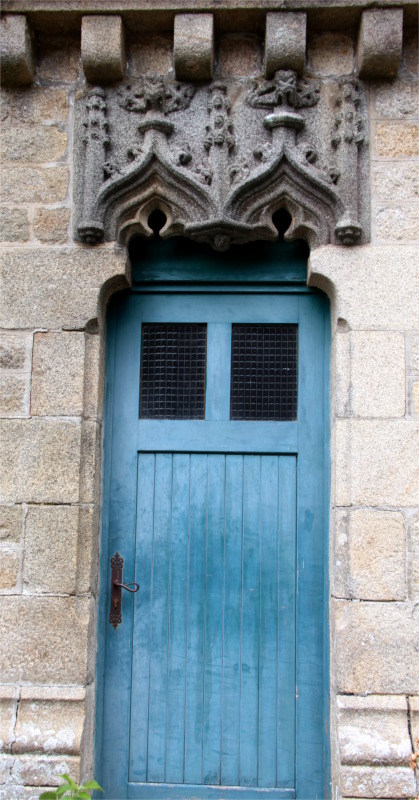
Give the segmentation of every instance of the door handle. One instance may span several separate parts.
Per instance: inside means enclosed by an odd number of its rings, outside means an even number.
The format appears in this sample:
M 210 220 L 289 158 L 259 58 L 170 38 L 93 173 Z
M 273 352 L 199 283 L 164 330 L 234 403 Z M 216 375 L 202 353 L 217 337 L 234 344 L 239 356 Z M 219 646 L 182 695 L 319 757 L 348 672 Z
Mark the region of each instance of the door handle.
M 131 593 L 137 593 L 139 589 L 139 584 L 135 582 L 124 584 L 122 580 L 124 560 L 117 551 L 111 559 L 111 596 L 109 620 L 115 630 L 122 621 L 122 588 Z

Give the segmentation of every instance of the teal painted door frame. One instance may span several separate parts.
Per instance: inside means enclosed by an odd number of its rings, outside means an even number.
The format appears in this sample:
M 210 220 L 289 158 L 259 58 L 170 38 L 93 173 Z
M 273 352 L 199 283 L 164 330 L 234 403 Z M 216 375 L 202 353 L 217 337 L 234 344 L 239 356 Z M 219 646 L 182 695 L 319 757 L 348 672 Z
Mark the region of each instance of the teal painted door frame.
M 305 262 L 295 257 L 295 245 L 278 245 L 273 258 L 246 264 L 240 267 L 213 255 L 198 258 L 178 257 L 175 246 L 164 244 L 163 254 L 154 253 L 135 268 L 133 290 L 114 297 L 108 311 L 105 415 L 103 495 L 98 632 L 95 775 L 105 788 L 105 798 L 230 798 L 241 797 L 254 800 L 261 795 L 256 786 L 229 786 L 201 785 L 197 780 L 178 783 L 140 782 L 141 769 L 130 757 L 130 729 L 137 743 L 136 720 L 142 715 L 141 700 L 137 691 L 139 661 L 135 650 L 141 616 L 142 584 L 147 551 L 139 555 L 136 533 L 142 500 L 137 501 L 137 479 L 147 481 L 147 459 L 160 464 L 164 482 L 164 453 L 178 453 L 180 440 L 190 462 L 189 470 L 200 470 L 198 453 L 205 453 L 209 471 L 206 480 L 213 483 L 212 496 L 217 496 L 217 475 L 221 467 L 219 438 L 194 420 L 178 423 L 175 435 L 165 421 L 139 420 L 140 322 L 145 313 L 149 322 L 159 318 L 159 307 L 165 305 L 168 320 L 185 322 L 185 314 L 200 322 L 217 321 L 224 306 L 231 310 L 230 321 L 294 323 L 299 325 L 299 390 L 298 419 L 294 422 L 260 423 L 256 436 L 255 422 L 229 422 L 224 435 L 230 437 L 222 469 L 229 470 L 237 453 L 251 475 L 256 457 L 263 487 L 275 470 L 282 471 L 281 485 L 291 481 L 288 497 L 293 498 L 291 475 L 295 466 L 296 515 L 295 520 L 295 638 L 288 641 L 295 658 L 295 688 L 284 705 L 284 719 L 289 721 L 288 739 L 292 739 L 293 773 L 279 786 L 263 790 L 263 797 L 320 798 L 329 797 L 328 618 L 327 594 L 329 478 L 329 381 L 330 329 L 328 300 L 304 287 Z M 123 622 L 115 631 L 109 623 L 110 557 L 118 550 L 124 557 L 124 579 L 140 582 L 140 593 L 123 597 Z M 172 457 L 172 476 L 185 469 L 185 455 Z M 159 713 L 152 705 L 143 714 Z M 265 770 L 262 757 L 258 770 Z M 242 725 L 243 741 L 247 731 Z M 253 759 L 250 749 L 246 760 Z

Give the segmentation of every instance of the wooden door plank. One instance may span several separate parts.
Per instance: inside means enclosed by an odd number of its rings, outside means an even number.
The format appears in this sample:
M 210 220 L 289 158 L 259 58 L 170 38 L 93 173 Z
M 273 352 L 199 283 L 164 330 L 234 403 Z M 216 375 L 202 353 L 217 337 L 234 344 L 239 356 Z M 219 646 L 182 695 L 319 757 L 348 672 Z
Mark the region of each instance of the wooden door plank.
M 209 323 L 207 329 L 207 341 L 206 408 L 205 417 L 206 421 L 215 420 L 230 420 L 230 383 L 231 361 L 231 323 Z
M 138 438 L 137 443 L 139 451 L 195 452 L 272 453 L 298 453 L 298 422 L 288 422 L 226 421 L 184 420 L 152 420 L 142 419 L 137 422 L 138 428 Z
M 146 784 L 128 783 L 128 800 L 269 800 L 294 800 L 296 795 L 294 790 L 286 789 L 270 789 L 267 793 L 266 789 L 243 787 L 221 786 L 215 786 L 160 784 Z

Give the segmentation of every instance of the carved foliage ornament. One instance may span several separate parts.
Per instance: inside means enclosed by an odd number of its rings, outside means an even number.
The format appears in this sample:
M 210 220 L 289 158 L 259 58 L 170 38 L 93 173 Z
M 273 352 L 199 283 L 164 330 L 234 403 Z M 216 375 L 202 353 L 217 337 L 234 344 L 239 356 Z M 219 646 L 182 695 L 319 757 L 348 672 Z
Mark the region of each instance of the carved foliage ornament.
M 366 107 L 362 85 L 354 79 L 324 83 L 298 79 L 294 71 L 278 71 L 272 80 L 215 82 L 195 87 L 152 74 L 118 88 L 90 90 L 86 99 L 78 101 L 76 184 L 77 238 L 91 244 L 103 239 L 125 241 L 135 232 L 152 236 L 147 217 L 157 208 L 166 214 L 166 224 L 160 233 L 163 237 L 181 234 L 225 251 L 231 244 L 278 237 L 271 217 L 277 209 L 286 207 L 294 219 L 286 238 L 304 237 L 314 246 L 330 242 L 350 244 L 368 240 L 368 198 L 361 188 L 367 186 Z

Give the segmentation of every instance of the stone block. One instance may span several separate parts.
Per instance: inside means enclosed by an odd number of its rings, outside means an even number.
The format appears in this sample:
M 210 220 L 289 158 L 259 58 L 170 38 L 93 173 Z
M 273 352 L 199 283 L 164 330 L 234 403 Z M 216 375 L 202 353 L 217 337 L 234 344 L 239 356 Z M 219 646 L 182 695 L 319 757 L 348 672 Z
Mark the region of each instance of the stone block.
M 416 633 L 419 622 L 419 607 L 409 603 L 356 602 L 337 599 L 334 603 L 335 621 L 335 629 L 336 687 L 338 692 L 361 694 L 389 694 L 414 693 L 419 681 L 419 664 Z
M 410 713 L 412 730 L 412 735 L 416 745 L 416 740 L 419 744 L 419 697 L 418 695 L 414 695 L 409 698 Z M 419 750 L 419 745 L 418 743 L 418 748 Z
M 409 410 L 411 414 L 415 417 L 419 415 L 419 381 L 414 379 L 409 379 L 408 389 L 409 395 Z
M 15 543 L 20 542 L 22 533 L 22 507 L 19 505 L 10 506 L 2 505 L 0 507 L 0 540 L 10 543 Z
M 352 331 L 351 335 L 351 411 L 353 415 L 360 417 L 400 417 L 405 415 L 406 406 L 405 373 L 405 342 L 403 333 L 375 331 Z
M 81 75 L 80 39 L 80 35 L 71 36 L 69 32 L 63 38 L 57 33 L 51 36 L 43 35 L 39 37 L 37 44 L 38 66 L 38 72 L 39 78 L 43 85 L 50 82 L 55 86 L 58 82 L 68 84 L 73 84 Z
M 78 508 L 74 506 L 37 506 L 29 508 L 26 519 L 25 532 L 25 554 L 23 572 L 23 591 L 33 594 L 46 592 L 51 593 L 74 593 L 76 576 L 78 535 Z
M 0 752 L 5 753 L 10 752 L 10 745 L 12 738 L 16 713 L 17 695 L 18 689 L 14 686 L 0 686 Z
M 359 509 L 351 511 L 338 511 L 336 521 L 334 593 L 341 597 L 368 600 L 403 600 L 407 594 L 406 571 L 406 535 L 403 515 L 397 512 L 383 511 L 372 511 L 368 509 Z
M 419 125 L 416 123 L 386 121 L 377 123 L 376 128 L 375 151 L 377 156 L 389 158 L 406 157 L 417 157 L 419 153 Z
M 410 356 L 409 373 L 418 374 L 419 376 L 419 335 L 412 335 L 410 338 Z
M 81 36 L 81 54 L 83 69 L 87 80 L 91 83 L 101 83 L 119 80 L 123 78 L 125 71 L 125 38 L 122 17 L 115 15 L 110 16 L 104 15 L 82 17 Z
M 218 41 L 218 63 L 217 67 L 218 73 L 222 78 L 232 77 L 253 76 L 258 77 L 262 71 L 262 51 L 260 41 L 258 37 L 251 35 L 223 34 Z
M 375 228 L 376 240 L 379 242 L 389 241 L 390 242 L 405 242 L 414 241 L 419 239 L 419 205 L 413 205 L 407 206 L 380 208 L 376 209 L 375 222 Z
M 29 417 L 30 386 L 30 376 L 10 371 L 6 373 L 0 371 L 0 417 L 4 418 Z
M 85 334 L 78 332 L 50 332 L 35 334 L 34 339 L 31 402 L 31 413 L 36 416 L 59 415 L 77 416 L 82 414 L 83 408 L 83 382 L 85 343 Z
M 82 425 L 81 454 L 80 496 L 80 502 L 86 504 L 94 502 L 97 489 L 100 493 L 101 464 L 101 452 L 102 426 L 95 421 L 84 421 Z
M 156 72 L 162 75 L 167 74 L 172 67 L 172 36 L 163 34 L 158 36 L 148 35 L 150 36 L 136 37 L 135 42 L 130 43 L 130 74 L 133 78 L 143 76 L 148 72 Z
M 84 382 L 84 402 L 83 409 L 84 417 L 101 420 L 102 419 L 103 403 L 104 372 L 104 359 L 102 351 L 102 341 L 100 335 L 94 335 L 86 334 L 85 343 L 85 359 Z
M 2 502 L 18 501 L 56 503 L 70 503 L 79 501 L 80 424 L 70 421 L 34 419 L 30 420 L 0 420 L 0 438 L 3 461 L 3 469 L 4 477 L 2 489 Z
M 22 596 L 0 596 L 0 616 L 2 633 L 8 646 L 0 651 L 0 673 L 4 681 L 15 681 L 66 684 L 80 684 L 86 682 L 87 636 L 90 604 L 88 598 L 60 597 Z
M 1 79 L 2 83 L 12 85 L 28 85 L 33 82 L 35 66 L 30 32 L 26 16 L 20 15 L 5 15 L 1 21 L 1 48 L 0 52 L 1 56 Z
M 67 141 L 67 134 L 56 127 L 44 125 L 16 125 L 3 132 L 0 142 L 0 156 L 3 161 L 21 161 L 23 152 L 25 156 L 25 161 L 36 163 L 60 161 L 66 153 Z
M 212 79 L 214 59 L 214 19 L 212 14 L 202 13 L 195 14 L 176 14 L 174 24 L 174 65 L 177 80 L 194 81 L 208 81 Z
M 419 601 L 419 512 L 414 512 L 408 516 L 408 560 L 409 570 L 408 574 L 409 588 L 409 598 L 414 601 Z
M 66 122 L 68 117 L 69 109 L 68 89 L 43 87 L 33 87 L 29 90 L 21 89 L 16 89 L 11 92 L 10 100 L 11 110 L 11 118 L 14 123 L 22 124 L 49 122 Z
M 13 740 L 12 750 L 13 754 L 22 754 L 38 752 L 51 755 L 56 754 L 79 755 L 84 719 L 84 688 L 60 688 L 52 687 L 23 687 L 19 707 Z
M 264 69 L 266 78 L 271 78 L 277 70 L 295 70 L 300 76 L 304 72 L 306 47 L 307 17 L 305 13 L 282 11 L 268 12 L 266 18 L 265 49 L 265 58 Z
M 376 162 L 372 164 L 373 172 L 373 181 L 377 199 L 383 201 L 388 201 L 389 196 L 394 203 L 399 200 L 407 201 L 419 199 L 419 164 L 407 162 L 398 162 L 394 163 L 386 162 Z
M 52 787 L 41 786 L 34 787 L 22 786 L 8 784 L 5 786 L 0 786 L 0 800 L 39 800 L 40 793 L 52 789 Z
M 413 771 L 408 767 L 366 767 L 342 767 L 341 774 L 341 783 L 342 793 L 349 798 L 380 798 L 384 800 L 388 798 L 412 798 L 415 792 L 415 781 Z
M 15 588 L 17 583 L 20 561 L 20 555 L 18 551 L 2 547 L 0 550 L 0 590 L 11 590 Z
M 3 242 L 23 242 L 28 240 L 29 236 L 29 227 L 27 210 L 23 208 L 18 208 L 4 207 L 0 209 L 0 240 Z
M 35 210 L 33 226 L 34 234 L 37 239 L 43 243 L 52 244 L 64 244 L 68 241 L 69 237 L 70 209 L 66 208 L 46 209 L 48 208 L 40 208 Z
M 127 259 L 125 251 L 114 248 L 97 248 L 93 249 L 82 247 L 52 248 L 37 248 L 36 250 L 22 248 L 17 252 L 4 253 L 0 267 L 0 279 L 2 283 L 2 291 L 0 299 L 0 326 L 7 327 L 84 328 L 88 321 L 98 316 L 98 304 L 101 288 L 113 277 L 121 276 L 121 288 L 123 284 Z
M 350 415 L 350 390 L 351 386 L 350 382 L 351 352 L 351 337 L 349 331 L 338 331 L 335 335 L 333 342 L 333 355 L 334 363 L 332 369 L 332 373 L 334 376 L 335 407 L 336 415 L 344 417 Z
M 405 119 L 418 116 L 419 102 L 419 87 L 417 83 L 410 83 L 397 80 L 398 81 L 386 82 L 377 86 L 375 96 L 375 110 L 376 116 L 380 118 Z
M 66 773 L 70 775 L 74 780 L 78 781 L 80 773 L 80 761 L 79 757 L 71 756 L 46 756 L 38 754 L 27 756 L 16 756 L 11 767 L 11 780 L 18 784 L 26 784 L 32 786 L 57 786 L 62 783 L 61 775 Z
M 21 331 L 5 331 L 0 333 L 0 370 L 14 370 L 30 372 L 31 367 L 32 345 L 32 334 Z
M 312 34 L 309 39 L 308 46 L 308 60 L 310 71 L 322 76 L 339 76 L 351 74 L 353 72 L 354 60 L 354 44 L 351 37 L 341 33 L 335 32 L 328 32 L 326 33 Z
M 413 288 L 418 281 L 417 246 L 413 245 L 366 245 L 354 248 L 332 247 L 321 247 L 311 252 L 309 262 L 309 284 L 323 289 L 334 298 L 334 312 L 336 317 L 344 319 L 352 330 L 356 329 L 365 330 L 367 320 L 369 329 L 409 331 L 419 329 L 419 305 Z M 395 265 L 397 265 L 397 280 L 395 280 Z
M 364 697 L 347 695 L 342 695 L 337 697 L 339 748 L 341 763 L 347 765 L 356 765 L 405 766 L 409 763 L 410 751 L 410 741 L 407 720 L 407 705 L 405 696 L 384 696 L 376 695 Z
M 357 47 L 357 70 L 359 77 L 366 80 L 382 78 L 392 78 L 396 76 L 401 61 L 403 38 L 403 9 L 392 8 L 394 9 L 378 9 L 364 10 L 362 14 Z
M 0 202 L 45 203 L 59 202 L 64 200 L 68 190 L 69 177 L 68 166 L 39 168 L 9 164 L 2 167 L 2 180 L 0 184 Z
M 79 514 L 79 540 L 77 564 L 77 594 L 92 592 L 96 593 L 98 580 L 99 550 L 99 523 L 98 512 L 96 509 L 81 507 Z

